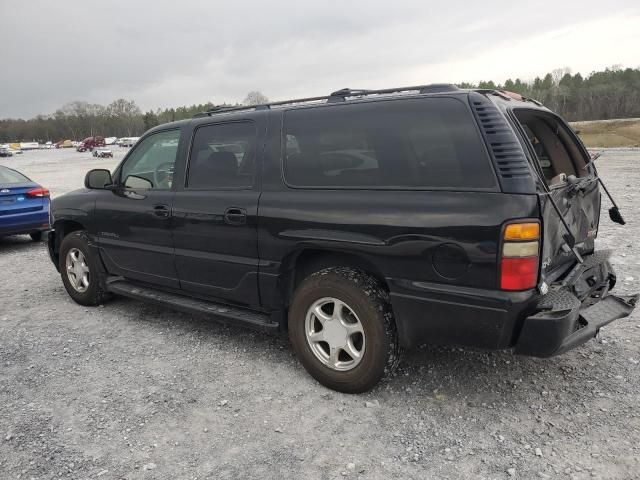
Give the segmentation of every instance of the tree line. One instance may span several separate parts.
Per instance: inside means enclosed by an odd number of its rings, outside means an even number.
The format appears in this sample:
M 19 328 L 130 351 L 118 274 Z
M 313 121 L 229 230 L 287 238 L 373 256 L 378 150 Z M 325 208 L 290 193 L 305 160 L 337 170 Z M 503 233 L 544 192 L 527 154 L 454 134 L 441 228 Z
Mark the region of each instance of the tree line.
M 572 74 L 569 68 L 558 69 L 529 81 L 508 79 L 502 84 L 497 84 L 492 81 L 482 81 L 477 84 L 461 83 L 460 88 L 479 88 L 508 90 L 539 101 L 568 120 L 577 121 L 640 117 L 640 69 L 614 66 L 601 71 L 593 72 L 584 78 L 580 73 Z M 121 137 L 138 136 L 148 129 L 163 123 L 189 118 L 196 114 L 214 107 L 213 103 L 196 104 L 182 107 L 151 110 L 143 113 L 133 100 L 119 99 L 106 106 L 80 101 L 76 101 L 66 104 L 50 115 L 39 115 L 29 120 L 17 119 L 0 119 L 0 143 L 15 141 L 58 141 L 64 139 L 80 140 L 86 137 L 96 135 Z M 259 90 L 248 93 L 242 104 L 250 105 L 264 103 L 269 101 Z
M 567 121 L 601 120 L 619 118 L 633 118 L 640 117 L 640 69 L 628 68 L 624 69 L 619 66 L 613 66 L 602 71 L 594 72 L 584 78 L 579 72 L 573 76 L 569 68 L 556 69 L 542 77 L 537 77 L 532 81 L 527 81 L 507 79 L 503 85 L 490 82 L 481 82 L 477 85 L 463 83 L 461 87 L 472 88 L 503 89 L 540 101 L 547 107 L 563 116 Z

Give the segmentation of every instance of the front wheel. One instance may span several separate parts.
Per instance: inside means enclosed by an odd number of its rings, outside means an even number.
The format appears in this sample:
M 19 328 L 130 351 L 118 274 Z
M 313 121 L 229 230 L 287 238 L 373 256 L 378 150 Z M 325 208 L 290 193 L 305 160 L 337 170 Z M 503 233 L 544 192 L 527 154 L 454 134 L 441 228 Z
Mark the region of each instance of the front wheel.
M 60 248 L 59 268 L 63 283 L 67 292 L 74 301 L 84 306 L 94 306 L 103 302 L 109 295 L 101 288 L 99 276 L 99 260 L 90 249 L 86 239 L 85 231 L 74 231 L 63 238 Z
M 289 312 L 288 322 L 290 339 L 298 357 L 307 371 L 322 384 L 332 389 L 347 393 L 360 393 L 371 389 L 386 375 L 391 374 L 399 362 L 399 349 L 395 324 L 387 293 L 376 279 L 360 271 L 350 268 L 340 267 L 326 269 L 311 275 L 302 282 L 295 291 Z

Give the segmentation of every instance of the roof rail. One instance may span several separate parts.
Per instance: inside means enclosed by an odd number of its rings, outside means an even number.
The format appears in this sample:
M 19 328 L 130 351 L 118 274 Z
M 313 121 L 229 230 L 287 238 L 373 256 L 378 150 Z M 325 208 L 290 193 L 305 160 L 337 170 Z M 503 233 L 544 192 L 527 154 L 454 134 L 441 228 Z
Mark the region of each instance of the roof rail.
M 344 102 L 347 97 L 362 97 L 372 95 L 383 95 L 415 91 L 420 94 L 453 92 L 461 90 L 453 84 L 430 84 L 424 85 L 373 90 L 343 88 L 334 92 L 327 96 L 308 97 L 304 98 L 272 102 L 256 105 L 246 105 L 234 107 L 217 106 L 207 111 L 195 114 L 193 118 L 209 116 L 219 113 L 223 113 L 247 110 L 268 110 L 272 107 L 324 101 L 327 103 Z

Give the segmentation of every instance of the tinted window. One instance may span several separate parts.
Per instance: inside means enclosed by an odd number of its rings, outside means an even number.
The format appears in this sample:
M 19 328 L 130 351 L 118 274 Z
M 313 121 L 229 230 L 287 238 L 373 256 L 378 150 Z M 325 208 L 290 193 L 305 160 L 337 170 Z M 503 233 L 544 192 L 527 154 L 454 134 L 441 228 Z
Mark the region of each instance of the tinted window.
M 284 168 L 286 181 L 296 186 L 353 187 L 415 187 L 489 188 L 495 186 L 495 177 L 471 115 L 463 102 L 449 98 L 429 98 L 386 101 L 293 110 L 286 112 L 284 120 Z
M 121 179 L 126 187 L 140 189 L 168 189 L 172 187 L 174 166 L 180 137 L 180 130 L 172 130 L 153 134 L 145 138 L 141 143 L 136 146 L 134 151 L 130 154 L 122 168 Z
M 218 188 L 247 188 L 253 185 L 255 165 L 256 130 L 254 124 L 246 122 L 242 123 L 234 123 L 210 125 L 199 127 L 195 133 L 191 151 L 188 174 L 187 187 L 199 189 Z
M 14 170 L 0 166 L 0 184 L 8 184 L 27 183 L 31 181 L 25 176 Z

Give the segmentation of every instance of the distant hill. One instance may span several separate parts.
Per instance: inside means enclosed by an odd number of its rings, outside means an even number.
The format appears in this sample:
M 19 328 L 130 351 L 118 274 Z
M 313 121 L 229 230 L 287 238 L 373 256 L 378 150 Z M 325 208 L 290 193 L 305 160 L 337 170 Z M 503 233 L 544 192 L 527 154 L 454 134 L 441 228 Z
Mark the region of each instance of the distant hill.
M 572 122 L 571 125 L 574 129 L 580 132 L 580 136 L 587 147 L 595 148 L 600 147 L 640 147 L 640 118 L 633 118 L 629 119 L 622 119 L 602 120 L 578 122 Z

